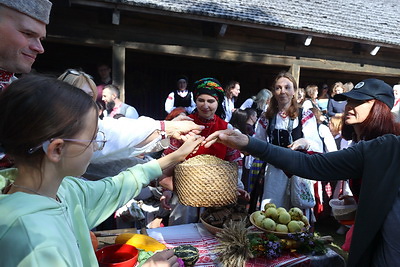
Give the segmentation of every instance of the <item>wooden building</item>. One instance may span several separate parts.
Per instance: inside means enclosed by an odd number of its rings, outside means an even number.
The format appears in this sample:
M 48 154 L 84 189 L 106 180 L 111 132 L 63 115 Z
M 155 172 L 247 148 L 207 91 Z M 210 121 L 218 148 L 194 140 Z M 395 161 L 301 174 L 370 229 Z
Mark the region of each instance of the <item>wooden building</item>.
M 38 57 L 34 67 L 38 72 L 59 74 L 68 68 L 80 67 L 85 71 L 95 76 L 97 63 L 106 62 L 112 66 L 114 82 L 122 88 L 122 96 L 126 102 L 137 108 L 140 114 L 160 118 L 165 117 L 164 102 L 169 92 L 175 89 L 177 75 L 184 74 L 189 77 L 189 85 L 201 77 L 215 77 L 224 84 L 231 80 L 239 80 L 242 90 L 238 100 L 239 104 L 263 88 L 269 88 L 275 75 L 282 70 L 290 70 L 298 80 L 301 87 L 311 83 L 320 85 L 324 83 L 331 85 L 337 81 L 356 83 L 365 78 L 376 77 L 384 80 L 391 85 L 397 84 L 400 80 L 400 0 L 377 1 L 373 0 L 338 0 L 334 1 L 314 0 L 175 0 L 54 0 L 50 23 L 47 29 L 48 35 L 44 43 L 46 52 Z M 375 55 L 370 55 L 375 46 L 380 48 Z M 304 45 L 308 38 L 310 45 Z

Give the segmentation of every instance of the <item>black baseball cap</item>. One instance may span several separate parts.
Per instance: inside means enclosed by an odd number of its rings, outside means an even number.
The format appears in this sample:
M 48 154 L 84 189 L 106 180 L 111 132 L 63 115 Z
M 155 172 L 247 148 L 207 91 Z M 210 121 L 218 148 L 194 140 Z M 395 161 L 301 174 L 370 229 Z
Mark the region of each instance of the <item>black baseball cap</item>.
M 367 79 L 360 82 L 354 86 L 354 88 L 350 91 L 342 94 L 338 94 L 333 97 L 337 101 L 343 101 L 349 98 L 357 100 L 368 100 L 375 99 L 380 101 L 387 105 L 391 110 L 394 104 L 394 99 L 395 99 L 392 87 L 383 81 L 378 79 L 370 78 L 372 79 Z

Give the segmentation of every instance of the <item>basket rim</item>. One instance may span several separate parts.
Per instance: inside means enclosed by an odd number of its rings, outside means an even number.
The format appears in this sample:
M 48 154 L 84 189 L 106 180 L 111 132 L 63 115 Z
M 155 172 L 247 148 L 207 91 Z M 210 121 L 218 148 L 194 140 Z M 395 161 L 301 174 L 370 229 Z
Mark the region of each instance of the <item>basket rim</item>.
M 235 162 L 224 162 L 216 164 L 215 163 L 209 164 L 211 163 L 195 164 L 185 164 L 185 162 L 183 162 L 177 165 L 178 166 L 182 166 L 180 167 L 185 166 L 185 167 L 188 166 L 210 166 L 227 165 L 237 165 L 237 163 Z

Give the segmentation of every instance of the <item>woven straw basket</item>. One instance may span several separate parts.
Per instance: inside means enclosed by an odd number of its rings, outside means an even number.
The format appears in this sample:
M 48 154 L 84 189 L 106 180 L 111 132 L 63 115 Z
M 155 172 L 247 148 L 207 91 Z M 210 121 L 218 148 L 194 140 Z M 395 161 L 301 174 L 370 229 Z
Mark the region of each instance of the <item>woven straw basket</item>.
M 238 169 L 237 164 L 225 161 L 210 155 L 198 155 L 176 166 L 174 170 L 175 174 L 174 185 L 180 202 L 184 205 L 195 207 L 219 207 L 235 203 L 237 199 L 237 185 Z

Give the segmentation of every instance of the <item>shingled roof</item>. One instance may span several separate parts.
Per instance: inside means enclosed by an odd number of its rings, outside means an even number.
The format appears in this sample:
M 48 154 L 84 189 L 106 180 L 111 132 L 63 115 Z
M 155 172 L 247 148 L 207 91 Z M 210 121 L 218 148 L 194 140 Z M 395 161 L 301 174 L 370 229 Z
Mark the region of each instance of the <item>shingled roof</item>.
M 305 31 L 309 33 L 324 34 L 334 37 L 341 37 L 355 39 L 381 44 L 385 44 L 393 46 L 400 46 L 400 0 L 274 0 L 104 0 L 104 2 L 116 2 L 138 7 L 171 12 L 179 14 L 190 14 L 212 18 L 217 18 L 257 25 L 273 26 L 284 30 Z

